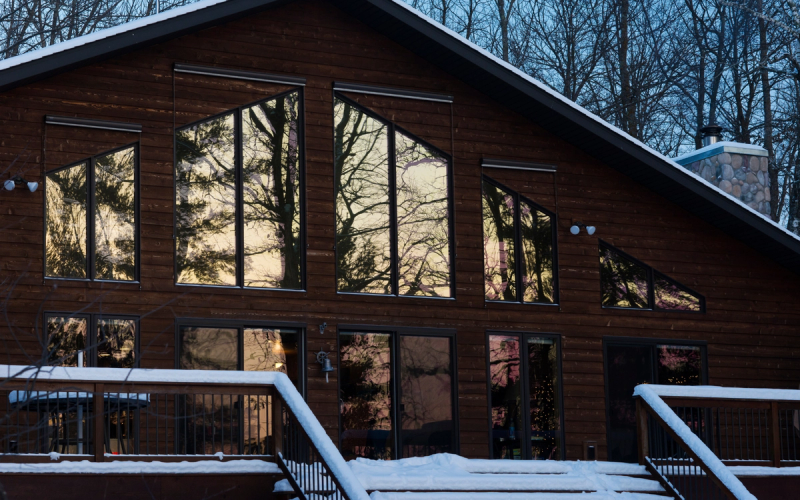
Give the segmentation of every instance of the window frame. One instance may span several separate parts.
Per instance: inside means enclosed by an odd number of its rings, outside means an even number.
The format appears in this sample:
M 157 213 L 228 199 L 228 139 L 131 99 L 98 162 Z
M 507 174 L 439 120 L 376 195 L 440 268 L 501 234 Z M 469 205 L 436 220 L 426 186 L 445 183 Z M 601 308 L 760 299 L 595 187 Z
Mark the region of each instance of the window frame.
M 339 270 L 338 261 L 339 256 L 336 242 L 338 234 L 334 220 L 334 259 L 335 265 L 334 282 L 337 294 L 346 295 L 436 300 L 455 300 L 457 291 L 455 267 L 456 251 L 455 244 L 454 173 L 452 156 L 383 116 L 343 94 L 346 90 L 337 90 L 335 87 L 332 91 L 333 96 L 331 109 L 334 122 L 332 141 L 334 156 L 336 150 L 335 121 L 335 109 L 337 99 L 343 101 L 349 105 L 358 109 L 366 115 L 387 127 L 388 159 L 388 183 L 390 228 L 389 226 L 391 252 L 390 263 L 390 283 L 391 293 L 384 294 L 340 291 L 338 287 Z M 399 286 L 398 272 L 399 268 L 396 172 L 396 152 L 395 135 L 398 131 L 445 159 L 447 163 L 448 246 L 450 287 L 450 297 L 441 297 L 398 294 Z M 334 178 L 333 194 L 334 198 L 334 219 L 338 194 L 337 186 Z
M 559 379 L 559 393 L 560 441 L 559 460 L 566 460 L 566 438 L 564 407 L 564 392 L 562 338 L 561 333 L 499 330 L 486 330 L 484 339 L 486 348 L 485 360 L 486 368 L 486 378 L 488 430 L 488 448 L 490 460 L 503 460 L 493 458 L 493 448 L 492 399 L 490 337 L 494 336 L 517 337 L 520 342 L 520 350 L 521 378 L 523 382 L 523 388 L 521 400 L 521 406 L 529 410 L 530 406 L 530 387 L 528 387 L 529 371 L 527 360 L 523 355 L 523 346 L 527 345 L 527 339 L 532 338 L 544 338 L 553 340 L 556 346 L 558 363 L 557 371 Z M 526 444 L 523 448 L 521 455 L 521 460 L 531 460 L 531 451 L 530 447 L 531 433 L 530 411 L 525 411 L 522 418 L 523 432 L 522 442 Z M 522 363 L 523 358 L 526 362 Z
M 619 336 L 602 336 L 603 380 L 605 413 L 606 441 L 606 451 L 608 455 L 608 444 L 611 440 L 610 412 L 611 408 L 610 404 L 608 350 L 609 345 L 615 346 L 640 347 L 645 346 L 650 348 L 651 370 L 652 379 L 656 380 L 657 376 L 656 365 L 656 346 L 661 345 L 695 347 L 700 347 L 702 364 L 701 373 L 701 385 L 708 385 L 708 342 L 704 340 L 693 340 L 658 338 L 646 338 Z
M 388 334 L 390 338 L 391 354 L 390 360 L 391 366 L 391 394 L 393 403 L 391 412 L 392 430 L 392 438 L 396 444 L 392 460 L 401 459 L 401 443 L 402 432 L 399 423 L 400 411 L 399 402 L 402 396 L 401 390 L 398 383 L 399 377 L 399 336 L 416 337 L 440 337 L 450 339 L 450 361 L 452 369 L 451 382 L 451 401 L 453 429 L 452 454 L 460 454 L 460 435 L 458 397 L 458 371 L 456 350 L 457 346 L 457 329 L 444 328 L 402 327 L 379 325 L 349 324 L 337 325 L 336 335 L 337 399 L 341 405 L 342 378 L 341 373 L 341 333 L 371 333 Z M 337 448 L 341 449 L 342 443 L 342 413 L 340 408 L 338 414 L 338 431 Z
M 52 169 L 43 174 L 43 212 L 42 273 L 45 280 L 62 280 L 88 282 L 128 284 L 140 284 L 141 222 L 140 211 L 140 140 L 113 148 L 68 164 Z M 132 147 L 134 151 L 134 214 L 135 220 L 134 229 L 135 233 L 134 242 L 134 276 L 132 280 L 123 280 L 101 279 L 96 278 L 95 259 L 95 223 L 94 212 L 96 204 L 95 181 L 95 166 L 97 158 L 107 156 Z M 55 173 L 75 167 L 83 163 L 87 164 L 86 182 L 87 188 L 86 217 L 86 278 L 47 276 L 47 184 L 49 175 Z
M 50 317 L 81 318 L 87 320 L 87 342 L 84 351 L 84 357 L 87 363 L 87 368 L 92 367 L 97 367 L 98 361 L 98 355 L 96 339 L 97 327 L 98 319 L 108 319 L 133 320 L 136 325 L 136 334 L 134 338 L 134 368 L 140 368 L 141 317 L 137 315 L 94 313 L 73 313 L 48 310 L 43 312 L 42 336 L 45 349 L 49 343 L 49 337 L 47 329 L 47 322 Z
M 172 213 L 173 243 L 173 285 L 181 287 L 202 287 L 242 290 L 246 289 L 290 292 L 307 292 L 307 229 L 306 164 L 305 102 L 304 86 L 298 86 L 203 118 L 180 126 L 175 126 L 173 132 L 173 192 L 172 197 L 173 209 Z M 300 246 L 301 250 L 300 261 L 300 288 L 253 287 L 244 285 L 244 235 L 243 158 L 242 118 L 244 109 L 246 109 L 293 93 L 298 93 L 298 168 L 299 216 Z M 177 165 L 177 132 L 214 120 L 229 114 L 234 114 L 234 156 L 236 205 L 235 210 L 235 220 L 236 285 L 222 285 L 195 283 L 182 283 L 178 281 L 179 273 L 177 263 L 177 208 L 176 199 L 178 187 L 176 171 Z
M 220 328 L 237 329 L 237 372 L 244 372 L 244 344 L 243 339 L 244 329 L 249 327 L 258 328 L 294 329 L 298 331 L 298 390 L 304 399 L 306 398 L 307 384 L 307 358 L 306 338 L 307 324 L 299 322 L 269 321 L 259 320 L 255 321 L 232 319 L 234 320 L 220 319 L 206 319 L 194 317 L 183 317 L 175 319 L 174 367 L 179 370 L 183 370 L 180 366 L 180 360 L 182 348 L 181 327 Z
M 511 188 L 482 173 L 481 178 L 480 198 L 481 206 L 481 221 L 482 237 L 485 241 L 482 207 L 484 202 L 483 182 L 487 182 L 492 185 L 507 192 L 513 196 L 517 208 L 514 212 L 514 252 L 515 264 L 514 269 L 515 275 L 516 299 L 512 301 L 498 300 L 489 300 L 486 296 L 486 266 L 485 262 L 486 256 L 484 251 L 482 291 L 483 299 L 485 304 L 519 304 L 529 306 L 560 306 L 560 293 L 558 251 L 558 215 Z M 541 302 L 525 302 L 523 298 L 522 281 L 522 254 L 521 202 L 525 202 L 551 218 L 552 245 L 553 253 L 553 302 L 549 303 Z
M 602 281 L 603 265 L 598 255 L 598 261 L 601 279 L 599 280 L 600 286 L 600 305 L 602 309 L 632 311 L 644 311 L 670 313 L 693 314 L 706 314 L 706 300 L 705 296 L 686 286 L 680 283 L 649 265 L 601 239 L 598 239 L 598 250 L 604 248 L 618 254 L 624 258 L 645 269 L 647 273 L 648 289 L 648 307 L 644 308 L 625 307 L 617 306 L 605 306 L 602 302 L 602 296 L 603 292 Z M 697 297 L 699 300 L 700 309 L 697 311 L 657 308 L 655 305 L 655 279 L 656 275 L 660 278 L 681 289 Z

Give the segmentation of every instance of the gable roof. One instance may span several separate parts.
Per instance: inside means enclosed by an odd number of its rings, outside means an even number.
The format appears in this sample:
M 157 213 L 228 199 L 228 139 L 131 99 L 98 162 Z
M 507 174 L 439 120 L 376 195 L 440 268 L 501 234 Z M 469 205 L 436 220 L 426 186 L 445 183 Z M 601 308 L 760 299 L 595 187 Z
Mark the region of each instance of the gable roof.
M 659 194 L 773 259 L 800 275 L 800 238 L 668 158 L 557 93 L 553 90 L 398 0 L 328 0 L 343 10 L 389 38 L 492 98 Z M 0 92 L 71 69 L 212 26 L 221 24 L 293 0 L 203 0 L 193 4 L 11 58 L 0 62 Z

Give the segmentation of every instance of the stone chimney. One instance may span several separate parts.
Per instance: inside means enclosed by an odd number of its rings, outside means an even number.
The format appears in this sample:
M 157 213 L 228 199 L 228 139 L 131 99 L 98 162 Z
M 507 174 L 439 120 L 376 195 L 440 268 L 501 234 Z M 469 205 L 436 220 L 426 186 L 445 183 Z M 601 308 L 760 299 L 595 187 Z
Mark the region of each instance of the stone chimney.
M 755 145 L 724 141 L 720 141 L 721 127 L 713 124 L 700 129 L 703 143 L 703 147 L 693 152 L 675 158 L 676 162 L 762 214 L 770 216 L 770 181 L 768 173 L 768 152 L 763 148 Z

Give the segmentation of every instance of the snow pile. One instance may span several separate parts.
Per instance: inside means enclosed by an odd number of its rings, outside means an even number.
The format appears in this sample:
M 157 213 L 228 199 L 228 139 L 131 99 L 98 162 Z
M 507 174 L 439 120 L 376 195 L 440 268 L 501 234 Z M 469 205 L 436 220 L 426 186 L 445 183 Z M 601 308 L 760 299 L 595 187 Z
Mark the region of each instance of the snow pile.
M 634 396 L 642 397 L 657 414 L 690 448 L 695 454 L 722 483 L 732 492 L 737 500 L 757 500 L 754 496 L 747 490 L 741 482 L 720 460 L 692 431 L 678 415 L 659 397 L 659 393 L 669 393 L 668 386 L 655 386 L 647 384 L 636 385 Z M 708 389 L 708 387 L 685 387 L 681 389 L 691 389 L 681 395 L 688 397 L 704 397 L 698 395 L 697 389 Z M 710 389 L 722 389 L 712 387 Z M 768 397 L 762 394 L 762 398 Z M 733 391 L 740 391 L 738 388 Z

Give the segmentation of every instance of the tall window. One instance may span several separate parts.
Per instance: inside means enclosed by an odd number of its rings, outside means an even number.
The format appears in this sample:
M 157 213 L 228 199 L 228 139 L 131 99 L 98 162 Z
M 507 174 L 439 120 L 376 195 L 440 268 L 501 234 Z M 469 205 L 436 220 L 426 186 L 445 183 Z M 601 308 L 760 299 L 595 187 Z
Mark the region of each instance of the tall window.
M 335 157 L 337 290 L 343 292 L 430 297 L 453 297 L 452 232 L 450 220 L 450 160 L 449 156 L 338 94 L 335 99 L 334 153 Z
M 179 128 L 176 133 L 175 192 L 176 282 L 182 284 L 216 285 L 287 289 L 303 289 L 302 212 L 302 119 L 300 90 L 295 90 Z
M 636 408 L 633 392 L 637 384 L 685 385 L 701 385 L 706 383 L 706 347 L 704 343 L 690 342 L 679 340 L 653 340 L 618 338 L 604 338 L 604 356 L 606 376 L 608 451 L 608 460 L 622 462 L 638 462 L 637 443 Z
M 48 364 L 56 366 L 78 366 L 80 358 L 84 367 L 134 368 L 138 366 L 138 317 L 95 314 L 72 314 L 46 313 L 45 318 L 45 327 Z
M 556 234 L 555 215 L 533 202 L 484 175 L 482 187 L 485 298 L 489 301 L 497 301 L 552 304 L 558 302 L 556 276 Z
M 380 331 L 346 331 L 340 333 L 340 449 L 346 460 L 361 457 L 376 459 L 391 459 L 454 452 L 456 447 L 453 354 L 453 337 Z
M 647 309 L 667 311 L 705 312 L 705 301 L 704 297 L 612 246 L 602 241 L 599 246 L 602 299 L 602 307 L 634 309 Z
M 45 177 L 45 277 L 117 281 L 136 281 L 138 277 L 138 145 L 128 145 L 48 172 Z
M 564 436 L 562 412 L 559 338 L 555 336 L 526 334 L 491 334 L 488 341 L 489 374 L 490 378 L 492 459 L 563 459 Z

